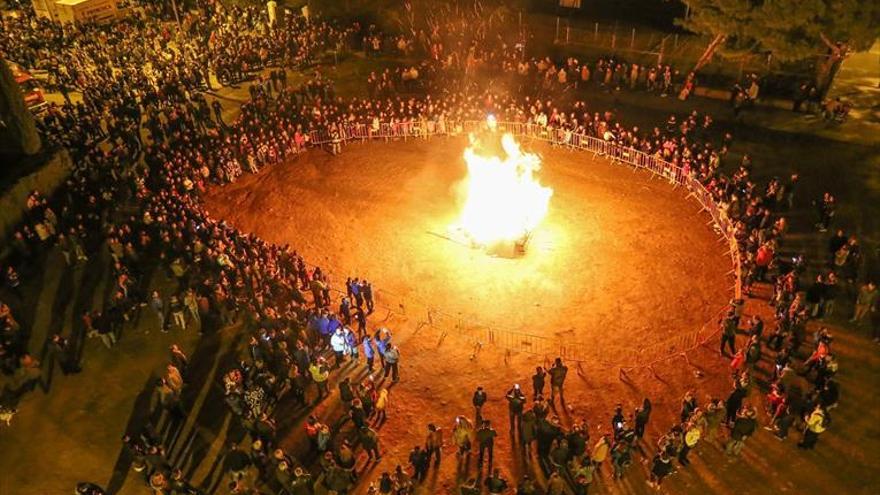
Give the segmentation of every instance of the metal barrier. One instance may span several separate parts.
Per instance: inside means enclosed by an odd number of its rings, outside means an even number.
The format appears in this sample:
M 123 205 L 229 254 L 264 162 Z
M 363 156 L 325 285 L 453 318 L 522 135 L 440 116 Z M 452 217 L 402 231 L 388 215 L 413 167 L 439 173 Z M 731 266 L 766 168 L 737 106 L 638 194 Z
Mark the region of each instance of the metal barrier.
M 420 318 L 417 331 L 426 325 L 439 330 L 441 342 L 451 333 L 473 343 L 473 359 L 486 344 L 506 350 L 505 359 L 513 352 L 520 352 L 541 356 L 546 360 L 557 356 L 574 363 L 595 362 L 617 367 L 622 378 L 626 371 L 640 368 L 649 370 L 656 376 L 654 365 L 678 357 L 690 363 L 689 353 L 717 337 L 720 330 L 717 320 L 721 313 L 697 330 L 628 352 L 625 358 L 612 363 L 606 361 L 604 352 L 595 345 L 550 338 L 478 323 L 463 324 L 460 318 L 418 301 L 406 300 L 401 296 L 380 289 L 376 293 L 376 306 L 389 312 L 386 320 L 391 314 L 412 315 Z M 496 122 L 496 130 L 517 136 L 584 151 L 647 171 L 677 187 L 685 187 L 689 193 L 711 217 L 711 221 L 727 244 L 733 267 L 731 274 L 734 280 L 733 293 L 738 300 L 742 295 L 740 248 L 734 236 L 734 224 L 709 191 L 684 168 L 664 160 L 659 154 L 650 154 L 606 140 L 564 129 L 519 122 Z M 385 141 L 416 138 L 427 139 L 434 136 L 447 136 L 484 131 L 488 129 L 487 121 L 433 121 L 409 120 L 372 124 L 354 123 L 341 126 L 338 130 L 342 142 L 376 139 Z M 309 145 L 322 146 L 332 141 L 330 133 L 325 130 L 309 131 Z

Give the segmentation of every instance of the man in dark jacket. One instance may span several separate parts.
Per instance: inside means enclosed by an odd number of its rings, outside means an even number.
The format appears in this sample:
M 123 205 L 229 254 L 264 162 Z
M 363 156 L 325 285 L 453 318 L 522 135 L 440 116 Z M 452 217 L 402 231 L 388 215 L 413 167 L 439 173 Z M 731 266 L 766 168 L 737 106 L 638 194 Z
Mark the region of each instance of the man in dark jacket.
M 409 460 L 413 468 L 413 478 L 421 482 L 425 479 L 429 462 L 428 453 L 419 446 L 417 445 L 410 451 Z
M 544 390 L 546 373 L 543 368 L 539 366 L 536 369 L 536 373 L 532 376 L 533 392 L 533 399 L 539 396 L 543 396 Z
M 664 478 L 672 472 L 672 463 L 666 452 L 661 450 L 661 451 L 657 453 L 653 459 L 648 485 L 655 489 L 659 489 Z
M 476 439 L 479 446 L 478 467 L 482 467 L 484 459 L 484 455 L 488 450 L 488 461 L 489 467 L 493 465 L 494 438 L 497 436 L 496 430 L 492 429 L 491 426 L 490 421 L 485 420 L 477 431 L 476 435 Z
M 64 375 L 81 372 L 81 369 L 78 364 L 73 347 L 69 340 L 56 333 L 51 340 L 51 346 L 52 354 L 59 364 Z
M 732 456 L 738 456 L 743 448 L 745 440 L 754 433 L 757 426 L 756 416 L 757 412 L 753 406 L 744 406 L 737 416 L 732 429 L 730 439 L 725 448 L 726 454 Z
M 739 386 L 735 386 L 728 398 L 725 404 L 726 416 L 725 423 L 731 425 L 735 420 L 736 416 L 742 405 L 744 399 L 747 394 L 747 390 Z
M 554 403 L 556 394 L 558 393 L 561 401 L 564 402 L 564 395 L 563 388 L 568 369 L 563 363 L 561 358 L 557 357 L 549 371 L 551 382 L 551 393 L 550 400 L 551 404 Z
M 377 461 L 382 458 L 378 448 L 379 439 L 377 432 L 369 427 L 365 425 L 359 428 L 359 432 L 361 445 L 368 454 L 368 462 L 373 460 L 374 456 Z
M 526 399 L 518 384 L 515 384 L 514 387 L 507 392 L 506 398 L 508 402 L 510 425 L 510 432 L 513 433 L 517 431 L 522 435 L 522 424 L 523 412 Z
M 482 417 L 481 416 L 481 410 L 483 406 L 487 400 L 487 394 L 481 386 L 478 386 L 473 395 L 472 399 L 472 403 L 475 409 L 475 415 L 477 424 L 481 424 Z
M 723 357 L 725 354 L 725 347 L 727 346 L 730 351 L 730 355 L 733 356 L 736 352 L 735 343 L 736 337 L 736 333 L 738 326 L 738 319 L 733 311 L 730 311 L 724 319 L 722 323 L 722 329 L 720 351 Z

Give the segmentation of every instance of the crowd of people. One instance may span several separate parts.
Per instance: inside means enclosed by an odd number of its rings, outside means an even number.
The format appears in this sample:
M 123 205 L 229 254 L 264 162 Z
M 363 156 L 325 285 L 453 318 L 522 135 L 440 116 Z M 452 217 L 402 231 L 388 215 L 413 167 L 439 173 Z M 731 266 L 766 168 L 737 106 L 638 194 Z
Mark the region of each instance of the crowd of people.
M 341 284 L 307 262 L 291 247 L 272 244 L 209 217 L 199 197 L 210 184 L 225 184 L 306 151 L 313 135 L 333 136 L 331 152 L 339 153 L 355 127 L 375 134 L 388 125 L 400 136 L 459 133 L 463 122 L 494 114 L 499 120 L 526 123 L 557 132 L 563 145 L 574 133 L 591 136 L 660 157 L 706 187 L 723 216 L 731 220 L 741 256 L 745 292 L 763 283 L 772 285 L 776 322 L 766 334 L 760 317 L 742 318 L 742 305 L 736 301 L 721 322 L 721 352 L 730 358 L 731 391 L 726 400 L 685 395 L 679 419 L 655 444 L 644 439 L 653 407 L 647 398 L 629 414 L 622 404 L 614 410 L 608 433 L 592 439 L 587 419 L 565 423 L 559 418 L 568 367 L 560 360 L 532 375 L 530 395 L 516 385 L 504 394 L 521 455 L 536 458 L 547 480 L 543 487 L 528 475 L 515 483 L 517 493 L 585 493 L 605 463 L 618 480 L 647 445 L 650 484 L 658 488 L 677 462 L 683 468 L 698 443 L 719 441 L 725 425 L 724 450 L 734 457 L 757 428 L 758 406 L 746 400 L 759 373 L 771 384 L 764 404 L 769 428 L 782 440 L 794 425 L 804 432 L 798 447 L 812 449 L 829 424 L 839 394 L 831 334 L 825 329 L 806 336 L 807 321 L 832 315 L 841 279 L 853 285 L 859 272 L 858 241 L 839 232 L 831 238 L 829 266 L 804 293 L 799 284 L 805 263 L 780 254 L 798 177 L 756 185 L 749 156 L 732 175 L 721 171 L 734 137 L 717 132 L 710 115 L 674 116 L 649 131 L 624 125 L 613 111 L 595 109 L 576 92 L 581 84 L 598 84 L 610 89 L 639 88 L 685 99 L 693 92 L 693 75 L 682 77 L 672 67 L 644 67 L 604 57 L 591 65 L 573 59 L 527 58 L 519 37 L 502 36 L 500 27 L 451 18 L 412 35 L 385 35 L 372 26 L 345 26 L 292 14 L 271 20 L 264 10 L 200 3 L 201 15 L 184 13 L 179 31 L 147 4 L 139 14 L 107 25 L 83 25 L 65 29 L 29 15 L 4 18 L 0 48 L 28 66 L 49 68 L 68 103 L 52 106 L 38 121 L 46 140 L 72 150 L 76 165 L 66 183 L 49 199 L 35 191 L 28 199 L 26 218 L 14 233 L 3 277 L 11 305 L 0 304 L 2 370 L 15 376 L 15 393 L 43 384 L 40 361 L 29 352 L 29 330 L 16 319 L 16 310 L 27 303 L 22 284 L 39 272 L 49 251 L 59 250 L 70 269 L 109 258 L 113 290 L 101 308 L 83 312 L 74 334 L 48 338 L 50 367 L 57 361 L 63 373 L 78 373 L 84 336 L 93 336 L 112 348 L 125 331 L 140 326 L 160 332 L 196 328 L 205 335 L 236 322 L 245 322 L 247 356 L 223 370 L 223 401 L 243 434 L 224 448 L 223 463 L 231 493 L 254 493 L 257 487 L 296 494 L 312 493 L 315 483 L 344 494 L 358 481 L 356 448 L 364 449 L 370 464 L 382 456 L 380 433 L 394 385 L 399 382 L 401 352 L 388 329 L 371 322 L 375 301 L 371 283 L 354 277 Z M 123 439 L 134 469 L 156 493 L 200 493 L 170 455 L 187 412 L 188 357 L 175 345 L 165 375 L 154 384 L 160 409 Z M 494 423 L 481 412 L 489 391 L 478 388 L 473 397 L 474 418 L 458 414 L 450 429 L 458 463 L 467 466 L 473 449 L 481 472 L 462 483 L 461 493 L 503 493 L 513 486 L 494 465 Z M 341 98 L 316 62 L 328 50 L 362 50 L 370 57 L 395 49 L 422 61 L 368 75 L 364 97 Z M 429 424 L 424 445 L 413 447 L 408 466 L 380 474 L 370 489 L 379 494 L 407 494 L 421 481 L 446 446 L 441 425 Z M 273 413 L 286 400 L 307 415 L 308 451 L 294 453 L 282 448 Z M 251 98 L 229 119 L 216 99 L 210 105 L 203 91 L 248 80 Z M 310 413 L 331 394 L 331 377 L 343 407 L 338 421 L 326 424 Z M 858 290 L 854 321 L 877 312 L 877 287 L 869 281 Z M 829 195 L 818 202 L 821 229 L 831 228 L 835 200 Z M 171 283 L 159 290 L 151 284 L 157 266 Z M 308 73 L 305 84 L 289 84 L 288 69 Z M 73 90 L 83 95 L 75 104 L 67 98 Z

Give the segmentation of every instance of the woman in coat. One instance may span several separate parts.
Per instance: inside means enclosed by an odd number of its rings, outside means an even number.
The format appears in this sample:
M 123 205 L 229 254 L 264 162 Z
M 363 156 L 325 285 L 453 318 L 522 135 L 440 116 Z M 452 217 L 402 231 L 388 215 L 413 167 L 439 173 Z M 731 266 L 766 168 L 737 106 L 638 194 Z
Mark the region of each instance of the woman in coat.
M 457 455 L 461 456 L 470 454 L 474 429 L 472 423 L 464 416 L 458 416 L 455 421 L 452 433 L 453 439 L 458 449 Z

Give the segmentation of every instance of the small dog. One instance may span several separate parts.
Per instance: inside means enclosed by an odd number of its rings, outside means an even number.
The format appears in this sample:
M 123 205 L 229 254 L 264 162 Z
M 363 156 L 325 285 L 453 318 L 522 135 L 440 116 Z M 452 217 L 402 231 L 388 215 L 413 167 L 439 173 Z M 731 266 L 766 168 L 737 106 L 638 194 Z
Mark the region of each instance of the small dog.
M 10 426 L 13 416 L 17 413 L 17 409 L 4 406 L 0 406 L 0 422 L 5 422 L 6 426 Z

